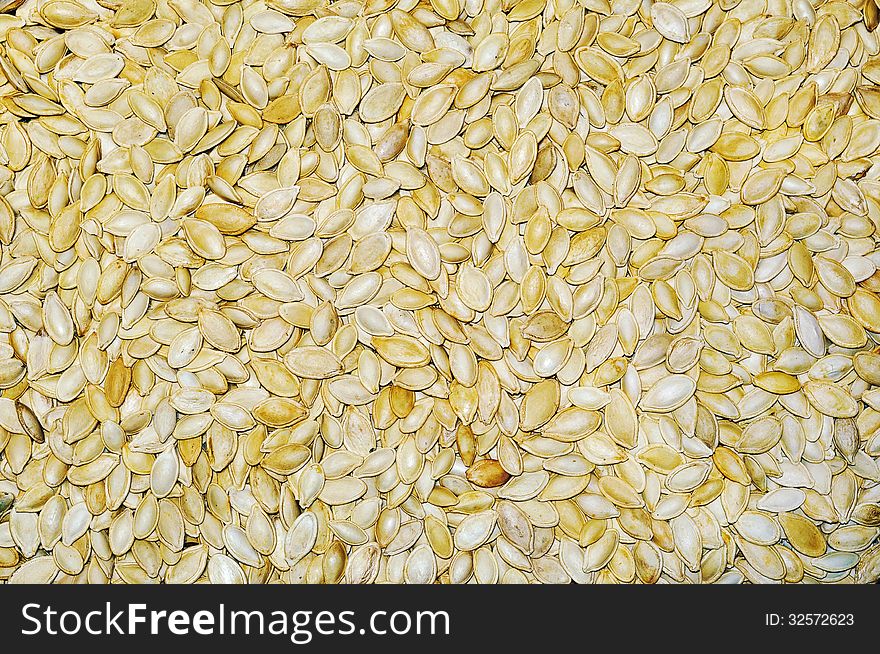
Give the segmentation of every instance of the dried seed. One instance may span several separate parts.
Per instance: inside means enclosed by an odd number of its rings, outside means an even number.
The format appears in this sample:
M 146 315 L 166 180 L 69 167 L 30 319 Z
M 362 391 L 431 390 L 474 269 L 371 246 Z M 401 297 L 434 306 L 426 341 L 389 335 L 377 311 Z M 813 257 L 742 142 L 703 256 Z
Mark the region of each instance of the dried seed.
M 371 4 L 297 2 L 251 7 L 228 0 L 213 8 L 194 0 L 125 0 L 99 12 L 70 0 L 48 0 L 29 13 L 13 1 L 0 62 L 8 120 L 0 121 L 0 446 L 3 579 L 16 583 L 64 581 L 210 583 L 554 583 L 875 582 L 880 574 L 877 527 L 880 293 L 875 242 L 880 110 L 876 4 L 796 3 L 777 12 L 757 3 L 654 2 L 642 9 L 528 1 Z

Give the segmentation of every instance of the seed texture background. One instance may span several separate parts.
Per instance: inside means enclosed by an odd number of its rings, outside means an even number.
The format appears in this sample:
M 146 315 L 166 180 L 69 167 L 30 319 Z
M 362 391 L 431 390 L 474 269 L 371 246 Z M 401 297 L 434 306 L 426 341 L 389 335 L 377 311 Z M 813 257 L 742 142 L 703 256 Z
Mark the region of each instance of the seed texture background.
M 0 580 L 37 583 L 872 583 L 880 577 L 880 250 L 880 43 L 876 0 L 3 0 L 0 26 Z

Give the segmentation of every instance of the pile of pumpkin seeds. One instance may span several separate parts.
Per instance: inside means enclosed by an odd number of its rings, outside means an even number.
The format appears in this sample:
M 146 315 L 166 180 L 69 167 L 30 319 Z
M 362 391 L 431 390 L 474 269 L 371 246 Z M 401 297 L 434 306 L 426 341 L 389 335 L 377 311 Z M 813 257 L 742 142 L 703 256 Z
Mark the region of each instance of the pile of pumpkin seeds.
M 0 492 L 0 580 L 35 583 L 871 583 L 880 577 L 880 35 L 876 0 L 0 0 Z

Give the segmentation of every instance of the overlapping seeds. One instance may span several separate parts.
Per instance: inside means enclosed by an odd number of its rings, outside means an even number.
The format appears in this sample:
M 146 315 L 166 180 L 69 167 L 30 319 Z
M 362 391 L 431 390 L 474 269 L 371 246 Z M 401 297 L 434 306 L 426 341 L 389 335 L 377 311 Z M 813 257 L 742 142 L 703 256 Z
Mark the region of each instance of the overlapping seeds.
M 0 579 L 12 582 L 211 583 L 872 583 L 880 577 L 880 44 L 876 0 L 3 0 L 0 20 Z

